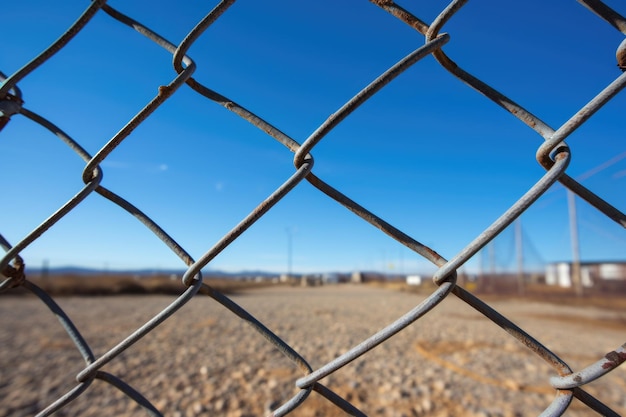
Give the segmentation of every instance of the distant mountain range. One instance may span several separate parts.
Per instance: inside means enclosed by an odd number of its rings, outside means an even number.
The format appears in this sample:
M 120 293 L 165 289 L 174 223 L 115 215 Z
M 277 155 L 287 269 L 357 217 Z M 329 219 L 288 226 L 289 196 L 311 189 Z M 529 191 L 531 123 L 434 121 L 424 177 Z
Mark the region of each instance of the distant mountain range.
M 45 273 L 51 276 L 58 275 L 81 275 L 85 276 L 94 275 L 137 275 L 141 276 L 164 275 L 175 275 L 182 276 L 186 271 L 186 269 L 138 269 L 116 270 L 111 270 L 71 266 L 62 266 L 64 267 L 42 268 L 26 268 L 26 274 L 32 274 L 41 275 Z M 240 277 L 261 276 L 265 277 L 272 276 L 277 276 L 281 273 L 254 270 L 250 271 L 245 271 L 231 272 L 216 270 L 202 270 L 203 275 L 218 277 Z

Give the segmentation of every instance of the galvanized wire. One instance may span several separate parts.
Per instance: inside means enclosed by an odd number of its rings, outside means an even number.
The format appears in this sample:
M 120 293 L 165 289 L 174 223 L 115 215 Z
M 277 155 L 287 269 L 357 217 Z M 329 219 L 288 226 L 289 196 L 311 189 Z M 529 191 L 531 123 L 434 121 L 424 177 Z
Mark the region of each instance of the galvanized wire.
M 271 413 L 277 416 L 286 415 L 304 403 L 313 390 L 350 415 L 366 414 L 319 381 L 392 337 L 437 307 L 442 300 L 453 294 L 499 326 L 554 368 L 557 375 L 549 380 L 557 395 L 541 415 L 552 416 L 563 414 L 575 398 L 602 415 L 617 415 L 610 407 L 583 390 L 585 385 L 621 365 L 626 359 L 626 345 L 621 346 L 582 370 L 574 371 L 564 361 L 533 337 L 469 291 L 457 285 L 457 270 L 524 212 L 557 181 L 621 226 L 626 227 L 625 214 L 566 174 L 572 151 L 564 141 L 588 119 L 626 86 L 626 73 L 619 76 L 561 126 L 555 129 L 505 95 L 460 67 L 440 48 L 452 38 L 441 30 L 468 1 L 462 0 L 451 1 L 430 25 L 391 0 L 370 0 L 375 4 L 424 36 L 425 43 L 391 67 L 338 109 L 301 144 L 251 111 L 193 78 L 197 66 L 187 53 L 203 32 L 223 15 L 236 0 L 223 0 L 197 24 L 177 46 L 136 20 L 111 7 L 103 0 L 93 2 L 68 30 L 49 47 L 8 77 L 0 72 L 0 131 L 13 117 L 23 116 L 49 130 L 85 162 L 82 178 L 84 187 L 31 232 L 13 245 L 0 234 L 0 245 L 6 252 L 0 260 L 0 291 L 7 292 L 21 286 L 38 297 L 58 319 L 84 360 L 85 366 L 76 377 L 77 385 L 37 414 L 43 416 L 53 414 L 87 391 L 94 379 L 102 380 L 117 388 L 154 417 L 162 413 L 140 393 L 116 376 L 101 370 L 103 366 L 113 360 L 199 294 L 206 295 L 249 324 L 301 371 L 303 375 L 293 383 L 300 390 Z M 546 172 L 535 184 L 495 221 L 455 256 L 448 260 L 363 207 L 315 175 L 312 152 L 316 145 L 352 112 L 400 74 L 430 54 L 446 70 L 536 132 L 543 140 L 537 150 L 536 159 Z M 200 271 L 305 179 L 321 192 L 439 268 L 433 278 L 438 288 L 411 311 L 318 369 L 313 369 L 303 356 L 237 303 L 203 281 Z M 101 185 L 103 175 L 101 164 L 144 120 L 183 86 L 222 106 L 258 128 L 293 152 L 294 174 L 289 178 L 196 261 L 149 216 L 129 202 Z M 28 280 L 20 253 L 60 220 L 91 196 L 95 192 L 131 214 L 158 238 L 189 267 L 181 280 L 187 288 L 167 307 L 108 351 L 96 357 L 72 320 L 49 294 Z M 156 95 L 93 156 L 61 129 L 38 114 L 23 107 L 23 99 L 18 83 L 34 71 L 44 66 L 51 56 L 65 47 L 90 21 L 101 10 L 120 23 L 130 27 L 170 53 L 176 75 L 167 85 L 160 86 Z M 599 0 L 579 0 L 582 4 L 619 31 L 626 34 L 626 18 Z M 616 54 L 620 68 L 626 68 L 625 47 L 623 42 Z

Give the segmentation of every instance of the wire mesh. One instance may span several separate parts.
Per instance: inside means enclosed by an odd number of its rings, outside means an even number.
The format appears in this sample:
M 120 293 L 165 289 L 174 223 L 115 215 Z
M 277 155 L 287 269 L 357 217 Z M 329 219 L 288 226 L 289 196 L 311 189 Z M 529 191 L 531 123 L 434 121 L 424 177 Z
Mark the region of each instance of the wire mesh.
M 550 381 L 556 395 L 541 415 L 562 415 L 575 398 L 587 407 L 603 415 L 618 415 L 610 407 L 584 390 L 585 385 L 616 368 L 626 360 L 624 344 L 584 369 L 574 370 L 558 356 L 524 330 L 473 294 L 457 284 L 457 271 L 473 256 L 537 201 L 554 183 L 559 182 L 620 226 L 626 227 L 626 215 L 567 174 L 572 151 L 564 141 L 588 119 L 626 86 L 626 74 L 619 75 L 566 122 L 555 129 L 516 102 L 460 67 L 441 48 L 452 41 L 450 35 L 443 32 L 448 22 L 467 2 L 451 1 L 430 24 L 391 0 L 371 0 L 375 5 L 423 35 L 424 43 L 384 72 L 331 115 L 309 136 L 300 143 L 247 108 L 213 90 L 193 77 L 197 66 L 188 54 L 190 49 L 206 30 L 222 16 L 235 1 L 221 1 L 203 17 L 178 45 L 171 43 L 138 21 L 106 4 L 105 0 L 95 0 L 58 40 L 10 76 L 1 74 L 0 101 L 0 130 L 15 117 L 21 116 L 47 129 L 83 160 L 82 189 L 50 215 L 46 220 L 19 241 L 10 243 L 0 235 L 0 243 L 5 252 L 0 262 L 1 291 L 10 292 L 19 286 L 35 294 L 59 320 L 84 361 L 84 367 L 76 375 L 76 385 L 36 415 L 43 416 L 55 413 L 89 390 L 96 379 L 113 385 L 151 415 L 161 415 L 160 411 L 141 393 L 113 374 L 102 370 L 105 365 L 120 358 L 127 349 L 160 325 L 198 294 L 208 296 L 253 328 L 300 370 L 302 376 L 294 382 L 298 393 L 273 407 L 270 414 L 279 416 L 288 414 L 304 404 L 313 391 L 350 415 L 366 414 L 320 381 L 384 343 L 436 308 L 441 301 L 454 295 L 490 320 L 551 366 L 556 374 Z M 349 115 L 404 71 L 428 57 L 433 56 L 441 67 L 525 124 L 543 139 L 535 154 L 545 173 L 531 188 L 453 258 L 449 260 L 379 217 L 315 175 L 313 151 L 318 144 Z M 200 271 L 303 181 L 308 182 L 323 194 L 430 262 L 438 268 L 433 280 L 437 287 L 429 296 L 406 314 L 317 369 L 313 369 L 303 355 L 233 300 L 204 282 Z M 189 88 L 199 95 L 244 119 L 293 152 L 294 172 L 288 179 L 199 258 L 195 259 L 158 224 L 133 204 L 104 186 L 102 164 L 116 148 L 162 104 L 185 88 Z M 28 279 L 20 253 L 95 193 L 130 214 L 161 240 L 188 267 L 182 279 L 187 289 L 165 308 L 103 354 L 95 355 L 72 319 L 52 297 Z M 170 54 L 176 75 L 169 83 L 158 87 L 158 93 L 93 156 L 58 126 L 26 107 L 18 84 L 37 69 L 46 65 L 52 57 L 89 26 L 90 20 L 101 12 L 151 40 Z M 626 18 L 599 0 L 580 0 L 582 4 L 626 36 Z M 622 42 L 616 54 L 619 68 L 625 70 L 626 43 Z

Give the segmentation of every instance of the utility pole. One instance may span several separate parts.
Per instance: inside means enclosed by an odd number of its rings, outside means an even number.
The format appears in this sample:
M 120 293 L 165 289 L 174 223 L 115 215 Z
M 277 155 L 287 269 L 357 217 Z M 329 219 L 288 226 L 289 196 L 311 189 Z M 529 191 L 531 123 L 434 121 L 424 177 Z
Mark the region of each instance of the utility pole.
M 572 282 L 576 296 L 580 297 L 583 296 L 583 289 L 581 276 L 580 259 L 578 236 L 577 218 L 575 200 L 575 194 L 569 189 L 567 190 L 568 200 L 568 205 L 570 229 L 572 256 L 572 265 L 571 274 Z
M 523 243 L 522 228 L 521 219 L 519 216 L 515 222 L 515 238 L 517 254 L 517 275 L 518 293 L 521 297 L 525 295 L 524 265 L 523 252 Z
M 478 290 L 483 290 L 484 284 L 483 260 L 484 254 L 484 248 L 483 248 L 477 253 L 479 254 L 478 259 L 478 267 L 477 282 L 477 286 Z
M 489 265 L 489 277 L 488 284 L 487 288 L 490 293 L 494 292 L 495 279 L 496 275 L 495 251 L 495 245 L 494 240 L 491 240 L 488 245 Z

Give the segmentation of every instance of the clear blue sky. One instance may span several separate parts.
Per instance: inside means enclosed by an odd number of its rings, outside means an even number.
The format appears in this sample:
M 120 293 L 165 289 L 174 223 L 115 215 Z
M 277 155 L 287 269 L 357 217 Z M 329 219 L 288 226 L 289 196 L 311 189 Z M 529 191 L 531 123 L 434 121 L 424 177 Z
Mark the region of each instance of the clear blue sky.
M 349 117 L 312 150 L 318 176 L 382 218 L 450 260 L 531 187 L 544 173 L 534 156 L 543 139 L 517 119 L 449 74 L 430 56 L 411 67 Z M 422 35 L 367 1 L 237 1 L 191 48 L 188 55 L 198 64 L 194 78 L 251 110 L 302 143 L 326 118 L 376 77 L 425 41 Z M 138 206 L 184 247 L 196 260 L 294 172 L 291 151 L 235 115 L 184 86 L 105 159 L 103 185 Z M 493 1 L 470 2 L 443 28 L 452 38 L 443 50 L 462 67 L 557 128 L 619 75 L 614 53 L 624 36 L 576 2 L 507 2 Z M 101 11 L 69 45 L 19 83 L 25 107 L 55 123 L 93 155 L 175 75 L 170 54 Z M 409 273 L 433 270 L 428 263 L 304 182 L 207 266 L 214 269 L 286 271 L 288 238 L 291 234 L 294 272 L 370 269 Z M 17 114 L 0 133 L 0 187 L 4 195 L 0 213 L 0 233 L 14 245 L 82 188 L 83 161 L 46 130 Z M 100 268 L 184 268 L 184 264 L 134 218 L 95 193 L 21 253 L 29 267 L 76 265 Z M 568 139 L 573 158 L 567 173 L 623 211 L 626 206 L 626 145 L 624 141 L 626 94 L 622 92 Z M 0 71 L 11 75 L 60 36 L 88 5 L 88 1 L 53 2 L 40 0 L 3 3 L 3 34 Z M 521 217 L 531 262 L 571 260 L 566 191 L 558 184 Z M 110 2 L 111 6 L 143 23 L 177 45 L 216 2 Z M 584 261 L 626 258 L 626 231 L 577 199 L 581 256 Z M 407 2 L 399 3 L 426 22 L 432 21 L 447 2 Z M 503 236 L 499 261 L 511 258 L 509 230 Z M 466 268 L 476 268 L 476 258 Z

